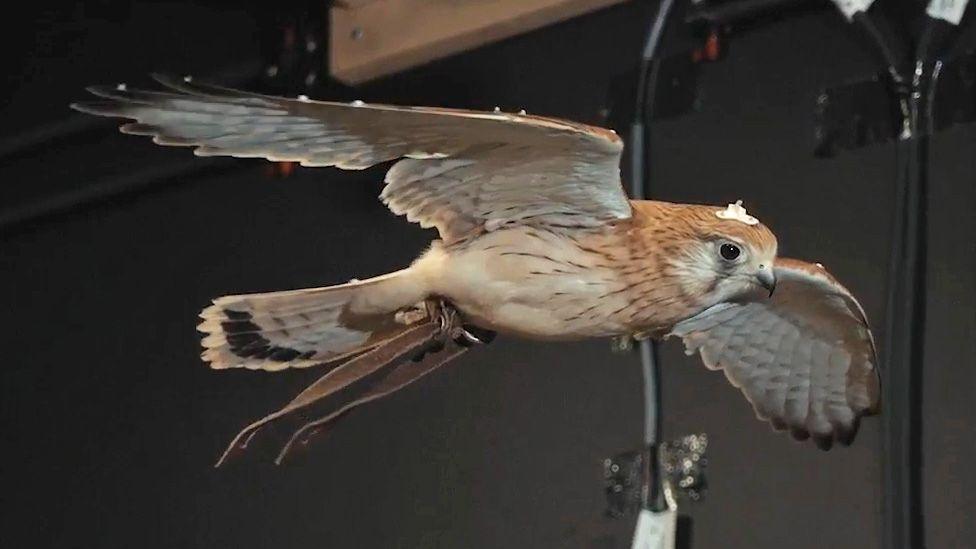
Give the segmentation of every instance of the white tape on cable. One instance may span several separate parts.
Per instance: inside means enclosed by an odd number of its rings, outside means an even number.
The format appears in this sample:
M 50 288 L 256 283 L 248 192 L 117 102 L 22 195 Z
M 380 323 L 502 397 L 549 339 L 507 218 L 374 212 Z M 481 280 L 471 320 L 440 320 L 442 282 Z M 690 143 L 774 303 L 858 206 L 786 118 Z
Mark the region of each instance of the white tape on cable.
M 866 12 L 874 2 L 874 0 L 833 0 L 835 4 L 848 20 L 852 19 L 855 13 Z
M 677 517 L 677 509 L 671 508 L 664 511 L 658 512 L 642 509 L 639 514 L 633 540 L 632 549 L 674 549 Z
M 958 25 L 964 14 L 968 0 L 931 0 L 925 12 L 931 17 L 944 20 L 954 25 Z

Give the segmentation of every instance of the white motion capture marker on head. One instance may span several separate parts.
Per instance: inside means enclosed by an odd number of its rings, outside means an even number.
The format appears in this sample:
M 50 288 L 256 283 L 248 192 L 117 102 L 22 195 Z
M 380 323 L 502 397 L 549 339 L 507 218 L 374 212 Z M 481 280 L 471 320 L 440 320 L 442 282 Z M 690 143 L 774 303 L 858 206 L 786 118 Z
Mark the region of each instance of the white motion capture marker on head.
M 190 75 L 186 75 L 183 77 L 183 81 L 187 83 L 193 82 L 192 81 L 192 76 Z
M 116 90 L 119 91 L 126 91 L 127 89 L 127 85 L 124 83 L 120 83 L 116 86 Z
M 361 107 L 365 105 L 365 102 L 361 101 L 363 100 L 355 100 L 350 103 L 354 107 Z
M 521 109 L 518 113 L 519 115 L 523 115 L 523 116 L 527 114 L 526 110 L 525 109 Z
M 303 94 L 297 97 L 298 100 L 302 102 L 309 102 L 310 100 L 308 96 Z
M 748 225 L 755 225 L 759 223 L 758 219 L 747 214 L 746 210 L 742 205 L 743 200 L 738 200 L 733 204 L 729 204 L 725 210 L 716 211 L 715 213 L 717 217 L 724 219 L 735 220 Z

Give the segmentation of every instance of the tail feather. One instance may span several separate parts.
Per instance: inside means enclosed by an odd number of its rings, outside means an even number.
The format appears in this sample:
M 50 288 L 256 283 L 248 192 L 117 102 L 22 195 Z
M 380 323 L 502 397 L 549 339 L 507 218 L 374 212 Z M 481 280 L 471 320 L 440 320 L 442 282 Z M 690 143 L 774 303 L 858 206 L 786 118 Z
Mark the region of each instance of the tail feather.
M 376 278 L 335 286 L 277 292 L 218 297 L 200 315 L 203 320 L 197 328 L 204 333 L 202 357 L 215 369 L 242 368 L 268 370 L 309 367 L 341 359 L 369 349 L 401 332 L 405 326 L 397 317 L 397 312 L 423 301 L 426 292 L 416 282 L 408 269 Z

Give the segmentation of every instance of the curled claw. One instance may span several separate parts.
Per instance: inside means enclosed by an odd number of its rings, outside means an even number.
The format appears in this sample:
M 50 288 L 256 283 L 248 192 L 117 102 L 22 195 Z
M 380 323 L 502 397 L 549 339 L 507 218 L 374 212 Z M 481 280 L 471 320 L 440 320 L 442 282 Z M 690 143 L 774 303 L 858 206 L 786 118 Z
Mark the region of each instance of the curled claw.
M 471 344 L 484 344 L 484 342 L 477 337 L 468 330 L 462 327 L 461 331 L 461 335 L 465 341 Z
M 460 345 L 468 347 L 479 344 L 486 345 L 492 342 L 498 334 L 493 331 L 469 325 L 463 325 L 460 330 L 460 336 L 453 339 Z

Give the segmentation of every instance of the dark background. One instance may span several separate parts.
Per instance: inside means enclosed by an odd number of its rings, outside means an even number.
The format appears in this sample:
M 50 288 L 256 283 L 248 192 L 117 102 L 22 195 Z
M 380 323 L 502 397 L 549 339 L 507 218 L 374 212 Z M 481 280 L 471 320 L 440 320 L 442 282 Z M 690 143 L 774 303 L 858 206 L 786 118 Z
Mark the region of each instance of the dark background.
M 273 466 L 275 436 L 224 469 L 210 467 L 238 428 L 282 404 L 316 376 L 316 372 L 212 372 L 198 360 L 197 312 L 214 296 L 330 284 L 398 269 L 410 261 L 433 235 L 391 215 L 377 200 L 383 171 L 299 170 L 287 179 L 270 178 L 265 162 L 221 159 L 208 162 L 114 132 L 112 123 L 81 118 L 66 109 L 88 84 L 121 81 L 145 85 L 149 71 L 240 76 L 261 60 L 271 9 L 220 3 L 101 2 L 24 6 L 24 15 L 4 18 L 0 122 L 0 388 L 2 515 L 0 538 L 9 547 L 626 547 L 634 519 L 603 519 L 602 458 L 639 445 L 642 421 L 639 365 L 633 356 L 611 355 L 606 341 L 565 344 L 523 342 L 504 337 L 393 397 L 363 409 L 283 466 Z M 834 10 L 813 9 L 734 34 L 725 58 L 702 68 L 700 111 L 654 124 L 650 152 L 651 195 L 659 199 L 720 204 L 740 199 L 779 235 L 782 255 L 822 262 L 860 298 L 875 326 L 882 326 L 895 165 L 893 144 L 879 144 L 824 159 L 814 158 L 814 104 L 820 89 L 869 78 L 879 67 Z M 708 371 L 671 341 L 662 348 L 666 436 L 705 431 L 710 436 L 709 491 L 703 502 L 681 508 L 694 519 L 692 547 L 878 547 L 881 523 L 881 444 L 878 418 L 867 419 L 854 446 L 823 452 L 771 432 L 721 374 Z M 923 436 L 925 539 L 929 548 L 971 547 L 976 535 L 975 445 L 976 335 L 976 184 L 976 126 L 945 130 L 933 138 Z M 483 109 L 501 107 L 601 124 L 616 105 L 612 88 L 634 67 L 653 3 L 631 2 L 353 89 L 325 85 L 331 97 Z

